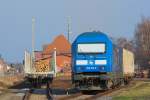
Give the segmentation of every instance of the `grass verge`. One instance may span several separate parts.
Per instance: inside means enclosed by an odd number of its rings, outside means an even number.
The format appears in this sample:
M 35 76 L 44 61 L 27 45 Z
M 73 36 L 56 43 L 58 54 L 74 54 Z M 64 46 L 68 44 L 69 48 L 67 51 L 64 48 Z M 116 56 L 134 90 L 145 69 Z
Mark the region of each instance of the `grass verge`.
M 116 93 L 118 94 L 113 96 L 113 100 L 150 100 L 150 82 L 137 82 L 134 86 L 127 88 L 123 90 L 118 93 Z

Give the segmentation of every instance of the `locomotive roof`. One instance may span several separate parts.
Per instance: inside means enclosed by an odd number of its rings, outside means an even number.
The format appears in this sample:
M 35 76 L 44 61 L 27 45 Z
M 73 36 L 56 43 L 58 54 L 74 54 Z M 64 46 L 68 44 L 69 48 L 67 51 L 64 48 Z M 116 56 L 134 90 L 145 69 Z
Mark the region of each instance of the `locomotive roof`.
M 87 36 L 85 37 L 92 36 L 106 36 L 107 38 L 107 35 L 106 34 L 101 32 L 97 32 L 93 31 L 94 32 L 86 32 L 79 35 L 78 37 L 82 37 Z
M 99 32 L 87 32 L 80 34 L 76 39 L 74 42 L 77 42 L 86 40 L 86 42 L 89 38 L 90 41 L 94 41 L 99 40 L 99 38 L 103 39 L 107 39 L 111 41 L 112 41 L 111 38 L 108 37 L 105 33 Z M 92 37 L 92 38 L 91 39 L 91 37 Z

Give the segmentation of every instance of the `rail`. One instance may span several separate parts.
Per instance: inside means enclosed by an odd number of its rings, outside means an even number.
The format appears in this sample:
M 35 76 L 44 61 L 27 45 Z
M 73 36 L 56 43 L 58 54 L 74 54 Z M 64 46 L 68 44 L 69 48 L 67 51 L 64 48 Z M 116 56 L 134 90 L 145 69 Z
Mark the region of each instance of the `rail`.
M 47 94 L 45 95 L 47 95 L 47 99 L 49 100 L 53 100 L 52 92 L 50 83 L 48 82 L 47 81 L 47 86 L 46 90 Z
M 46 85 L 46 88 L 44 89 L 46 92 L 46 94 L 45 94 L 47 98 L 47 100 L 53 100 L 52 92 L 49 81 Z M 26 91 L 25 95 L 24 95 L 22 100 L 30 100 L 31 94 L 32 96 L 33 91 L 35 91 L 35 89 L 30 88 L 30 89 Z
M 33 89 L 29 89 L 25 94 L 23 98 L 23 100 L 29 100 L 31 95 L 34 90 Z

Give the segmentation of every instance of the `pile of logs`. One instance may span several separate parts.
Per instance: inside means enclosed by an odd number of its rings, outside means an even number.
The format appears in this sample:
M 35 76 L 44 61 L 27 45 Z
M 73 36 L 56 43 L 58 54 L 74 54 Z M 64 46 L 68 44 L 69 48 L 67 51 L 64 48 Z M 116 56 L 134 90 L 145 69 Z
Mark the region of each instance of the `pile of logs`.
M 43 60 L 39 60 L 35 62 L 35 66 L 36 72 L 49 72 L 50 70 L 50 60 L 49 59 L 45 59 Z

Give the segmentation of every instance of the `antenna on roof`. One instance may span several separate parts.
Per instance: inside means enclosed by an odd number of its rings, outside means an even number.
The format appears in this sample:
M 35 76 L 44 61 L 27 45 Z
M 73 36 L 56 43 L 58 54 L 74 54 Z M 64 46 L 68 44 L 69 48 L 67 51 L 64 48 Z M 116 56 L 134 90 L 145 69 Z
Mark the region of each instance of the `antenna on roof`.
M 35 17 L 32 17 L 32 54 L 33 60 L 35 57 L 34 53 L 35 49 Z
M 70 43 L 70 39 L 71 29 L 71 16 L 68 16 L 67 19 L 67 30 L 68 34 L 67 32 L 67 38 Z

